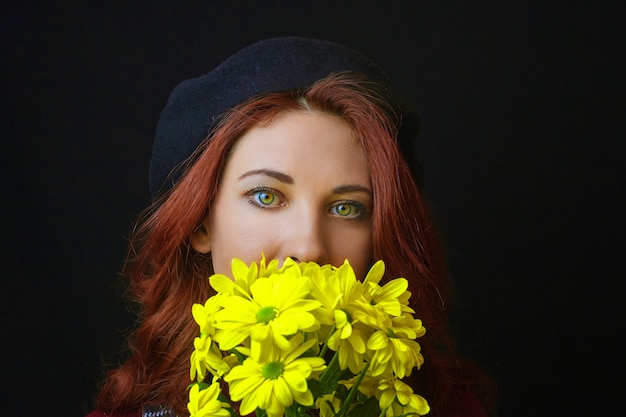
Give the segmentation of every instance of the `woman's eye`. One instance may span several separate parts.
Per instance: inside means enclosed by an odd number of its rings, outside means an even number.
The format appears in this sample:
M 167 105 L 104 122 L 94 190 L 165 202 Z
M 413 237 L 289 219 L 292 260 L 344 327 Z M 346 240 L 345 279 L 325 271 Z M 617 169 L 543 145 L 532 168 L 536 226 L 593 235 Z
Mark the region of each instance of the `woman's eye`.
M 331 208 L 331 213 L 341 217 L 350 218 L 356 218 L 360 216 L 364 213 L 364 207 L 359 204 L 351 202 L 342 202 L 335 205 Z
M 261 191 L 254 194 L 255 198 L 260 204 L 265 205 L 270 205 L 274 202 L 276 198 L 274 194 L 270 192 L 265 191 Z
M 248 192 L 247 195 L 253 205 L 264 208 L 266 207 L 275 206 L 280 202 L 280 200 L 276 192 L 266 189 L 253 189 Z

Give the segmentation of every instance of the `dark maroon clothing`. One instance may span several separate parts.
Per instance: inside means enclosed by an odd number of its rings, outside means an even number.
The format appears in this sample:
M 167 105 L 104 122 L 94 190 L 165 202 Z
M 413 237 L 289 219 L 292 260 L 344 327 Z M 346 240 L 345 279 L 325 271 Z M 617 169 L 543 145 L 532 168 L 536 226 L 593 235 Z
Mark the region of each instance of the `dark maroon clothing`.
M 114 413 L 105 413 L 101 411 L 97 410 L 96 410 L 87 415 L 86 417 L 139 417 L 143 416 L 141 410 L 132 410 L 125 412 L 121 412 L 113 414 Z
M 458 391 L 458 396 L 455 409 L 447 412 L 440 412 L 437 417 L 490 417 L 474 393 L 468 389 L 462 389 Z M 143 410 L 133 410 L 115 413 L 106 413 L 96 410 L 85 417 L 141 417 L 144 412 L 146 417 L 159 416 L 165 411 L 164 417 L 169 417 L 168 412 L 160 407 L 148 407 Z M 434 413 L 430 412 L 426 417 Z M 151 412 L 147 410 L 156 410 Z

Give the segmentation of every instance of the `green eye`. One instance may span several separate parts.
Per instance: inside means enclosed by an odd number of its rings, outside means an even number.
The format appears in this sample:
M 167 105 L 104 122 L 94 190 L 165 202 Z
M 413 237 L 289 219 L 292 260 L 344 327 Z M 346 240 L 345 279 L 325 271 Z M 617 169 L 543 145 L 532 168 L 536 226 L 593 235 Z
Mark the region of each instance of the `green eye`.
M 352 213 L 353 209 L 352 205 L 341 203 L 343 204 L 338 204 L 334 209 L 335 213 L 339 215 L 340 216 L 348 216 Z
M 365 207 L 360 203 L 352 201 L 346 202 L 339 202 L 330 208 L 331 213 L 342 218 L 353 219 L 361 218 L 366 212 Z
M 268 208 L 277 208 L 283 205 L 284 201 L 283 200 L 284 196 L 278 191 L 274 189 L 263 186 L 258 186 L 251 189 L 245 193 L 245 200 L 255 207 L 263 209 Z
M 276 198 L 275 194 L 272 193 L 268 191 L 257 191 L 253 196 L 254 199 L 261 205 L 267 206 L 270 205 L 275 202 Z

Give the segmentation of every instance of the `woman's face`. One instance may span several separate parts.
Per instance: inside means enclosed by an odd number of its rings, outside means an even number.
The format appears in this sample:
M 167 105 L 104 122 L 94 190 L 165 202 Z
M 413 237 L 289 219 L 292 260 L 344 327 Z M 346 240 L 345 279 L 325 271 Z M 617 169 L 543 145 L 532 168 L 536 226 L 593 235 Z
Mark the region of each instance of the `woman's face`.
M 259 260 L 263 252 L 267 260 L 290 257 L 300 261 L 314 261 L 322 264 L 329 263 L 338 266 L 348 259 L 361 279 L 372 263 L 372 224 L 371 217 L 373 200 L 369 166 L 365 153 L 358 143 L 349 124 L 338 117 L 318 112 L 297 111 L 280 114 L 270 125 L 253 128 L 239 139 L 226 165 L 211 212 L 200 230 L 191 236 L 191 245 L 200 252 L 211 252 L 215 272 L 231 276 L 231 259 L 237 257 L 248 263 Z

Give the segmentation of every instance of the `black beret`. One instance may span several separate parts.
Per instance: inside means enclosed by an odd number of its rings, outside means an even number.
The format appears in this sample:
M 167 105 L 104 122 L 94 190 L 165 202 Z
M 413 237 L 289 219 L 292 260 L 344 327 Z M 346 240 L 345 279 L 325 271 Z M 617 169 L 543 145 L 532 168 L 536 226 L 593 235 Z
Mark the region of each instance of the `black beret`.
M 253 97 L 266 93 L 301 90 L 332 73 L 346 71 L 357 72 L 383 87 L 384 98 L 402 113 L 402 123 L 398 139 L 405 155 L 409 161 L 419 182 L 421 172 L 413 153 L 419 123 L 416 115 L 400 103 L 391 81 L 383 71 L 364 55 L 337 43 L 327 41 L 294 37 L 285 37 L 260 41 L 237 52 L 212 71 L 200 77 L 184 81 L 174 88 L 160 116 L 157 126 L 150 165 L 149 184 L 152 197 L 170 188 L 180 177 L 179 167 L 206 137 L 219 118 L 229 110 Z

